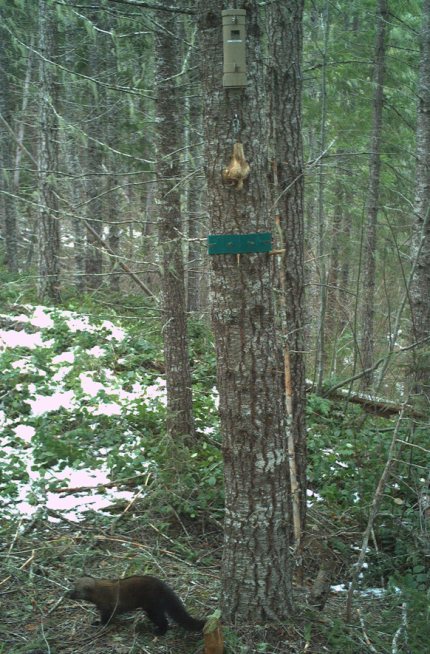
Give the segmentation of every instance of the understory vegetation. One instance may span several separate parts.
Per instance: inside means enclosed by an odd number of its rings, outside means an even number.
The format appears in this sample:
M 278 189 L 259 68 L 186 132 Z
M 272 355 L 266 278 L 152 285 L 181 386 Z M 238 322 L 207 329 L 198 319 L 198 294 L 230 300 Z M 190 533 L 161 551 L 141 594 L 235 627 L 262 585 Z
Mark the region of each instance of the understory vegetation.
M 195 616 L 209 615 L 217 608 L 220 588 L 223 506 L 223 470 L 218 421 L 214 350 L 210 331 L 203 319 L 190 321 L 194 409 L 198 434 L 196 444 L 171 440 L 165 433 L 164 368 L 157 311 L 135 296 L 123 298 L 121 304 L 76 300 L 72 295 L 55 309 L 37 305 L 30 280 L 17 291 L 10 277 L 5 277 L 0 299 L 0 417 L 1 423 L 0 464 L 1 511 L 0 549 L 1 652 L 84 652 L 117 652 L 198 652 L 202 640 L 175 627 L 163 638 L 156 638 L 141 614 L 127 614 L 100 632 L 92 625 L 95 608 L 68 600 L 65 594 L 74 579 L 84 573 L 107 578 L 147 572 L 168 580 Z M 227 652 L 387 652 L 395 651 L 423 652 L 427 646 L 429 630 L 428 451 L 425 432 L 417 419 L 405 419 L 399 428 L 397 460 L 384 491 L 384 500 L 374 526 L 354 602 L 353 622 L 345 624 L 346 591 L 352 568 L 357 559 L 373 496 L 388 456 L 397 418 L 384 419 L 365 412 L 346 397 L 333 401 L 309 393 L 307 407 L 309 470 L 308 534 L 303 555 L 305 585 L 296 588 L 294 623 L 239 629 L 223 623 Z M 335 584 L 324 613 L 315 613 L 306 603 L 306 595 L 316 575 L 320 562 L 329 550 L 336 560 Z

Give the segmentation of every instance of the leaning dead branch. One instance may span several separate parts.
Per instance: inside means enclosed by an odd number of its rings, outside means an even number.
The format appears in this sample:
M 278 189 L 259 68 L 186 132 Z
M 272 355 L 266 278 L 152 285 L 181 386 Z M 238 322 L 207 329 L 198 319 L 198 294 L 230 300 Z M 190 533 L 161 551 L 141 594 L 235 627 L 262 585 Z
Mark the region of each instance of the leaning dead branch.
M 395 462 L 395 454 L 397 437 L 403 417 L 407 399 L 405 405 L 402 409 L 395 428 L 387 460 L 385 467 L 380 479 L 376 490 L 374 496 L 369 516 L 366 530 L 364 534 L 360 554 L 354 570 L 347 597 L 346 614 L 347 621 L 350 622 L 351 618 L 351 608 L 353 595 L 356 584 L 365 559 L 367 547 L 374 521 L 376 517 L 383 498 L 383 492 L 391 470 Z

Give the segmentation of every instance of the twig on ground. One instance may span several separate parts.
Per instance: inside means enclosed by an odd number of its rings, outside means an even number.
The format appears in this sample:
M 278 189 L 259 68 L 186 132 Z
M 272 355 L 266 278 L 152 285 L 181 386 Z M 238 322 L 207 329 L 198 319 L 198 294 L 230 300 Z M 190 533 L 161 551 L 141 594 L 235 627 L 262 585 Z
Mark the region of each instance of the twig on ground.
M 23 517 L 21 517 L 16 532 L 9 549 L 8 552 L 7 557 L 8 559 L 10 555 L 17 539 L 19 534 L 19 532 L 23 519 Z
M 47 649 L 48 653 L 49 654 L 51 654 L 51 652 L 49 644 L 47 639 L 46 638 L 44 631 L 43 623 L 43 619 L 42 617 L 41 624 L 41 630 L 42 636 L 46 644 Z
M 360 609 L 357 609 L 357 613 L 362 628 L 363 636 L 365 640 L 366 644 L 369 648 L 374 654 L 378 654 L 377 651 L 371 643 L 366 632 L 364 621 L 362 616 L 361 613 Z
M 34 560 L 35 556 L 34 549 L 31 556 L 17 569 L 21 570 L 23 569 Z M 10 575 L 2 581 L 0 582 L 0 586 L 2 585 L 12 578 L 12 575 Z
M 50 614 L 56 610 L 58 606 L 62 603 L 68 592 L 68 591 L 62 594 L 62 595 L 57 601 L 54 605 L 55 606 L 51 607 L 45 615 L 45 617 L 49 616 Z
M 402 623 L 401 625 L 394 635 L 392 643 L 392 654 L 397 654 L 398 650 L 397 645 L 398 640 L 403 631 L 404 633 L 404 638 L 406 649 L 407 647 L 407 605 L 404 601 L 402 604 Z
M 112 533 L 114 530 L 117 524 L 123 517 L 128 511 L 130 508 L 144 491 L 146 487 L 145 486 L 140 489 L 140 490 L 129 503 L 125 509 L 123 510 L 121 514 L 114 519 L 112 523 L 109 531 Z

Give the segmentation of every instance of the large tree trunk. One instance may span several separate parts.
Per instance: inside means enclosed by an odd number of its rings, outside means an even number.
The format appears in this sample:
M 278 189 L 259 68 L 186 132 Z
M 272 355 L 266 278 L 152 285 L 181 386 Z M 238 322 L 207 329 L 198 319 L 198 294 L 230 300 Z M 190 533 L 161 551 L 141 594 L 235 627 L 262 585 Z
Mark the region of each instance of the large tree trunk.
M 185 293 L 180 196 L 178 184 L 181 170 L 179 147 L 179 131 L 178 122 L 181 117 L 177 80 L 173 77 L 178 71 L 178 60 L 177 41 L 173 36 L 176 30 L 176 19 L 174 14 L 167 12 L 158 20 L 163 20 L 163 29 L 154 33 L 155 49 L 155 66 L 154 77 L 155 93 L 156 149 L 157 161 L 156 166 L 157 188 L 158 238 L 160 250 L 164 352 L 166 375 L 167 405 L 167 427 L 172 436 L 186 436 L 194 437 L 195 432 L 192 399 Z M 163 0 L 162 4 L 170 7 L 170 0 Z
M 269 133 L 271 152 L 277 175 L 277 188 L 273 189 L 277 197 L 281 196 L 277 205 L 285 252 L 282 258 L 281 271 L 284 276 L 286 327 L 289 351 L 292 406 L 291 428 L 294 444 L 299 489 L 301 526 L 303 531 L 306 521 L 306 405 L 304 348 L 304 250 L 303 181 L 302 108 L 302 61 L 303 39 L 302 27 L 303 15 L 303 0 L 288 0 L 288 2 L 268 5 L 267 11 L 268 77 L 269 105 L 268 109 Z
M 39 67 L 39 81 L 40 93 L 39 106 L 38 189 L 39 195 L 38 258 L 38 271 L 39 275 L 38 294 L 39 299 L 43 300 L 46 296 L 55 303 L 61 302 L 60 283 L 60 223 L 56 190 L 58 163 L 58 122 L 56 114 L 58 87 L 55 68 L 47 62 L 56 60 L 57 54 L 57 27 L 55 10 L 44 0 L 39 0 L 39 51 L 41 55 Z
M 376 263 L 376 235 L 379 198 L 380 157 L 382 134 L 383 89 L 384 79 L 385 53 L 386 48 L 385 41 L 386 23 L 388 15 L 387 0 L 377 0 L 377 25 L 375 47 L 375 62 L 373 82 L 371 149 L 370 161 L 366 227 L 365 234 L 364 257 L 363 294 L 361 355 L 362 366 L 364 370 L 372 367 L 374 338 L 374 294 Z M 366 390 L 373 382 L 373 372 L 369 372 L 362 377 L 361 387 Z
M 14 196 L 13 173 L 13 143 L 4 126 L 0 124 L 0 153 L 2 164 L 0 186 L 3 191 L 3 203 L 5 223 L 5 232 L 6 250 L 5 263 L 10 271 L 15 273 L 18 269 L 17 220 L 16 211 L 16 204 Z M 1 23 L 5 20 L 4 9 L 0 8 L 0 112 L 9 126 L 13 126 L 12 102 L 9 81 L 11 46 L 9 33 L 1 27 Z
M 222 577 L 222 614 L 229 621 L 247 621 L 284 620 L 290 615 L 292 603 L 291 572 L 289 562 L 289 498 L 288 449 L 284 417 L 285 409 L 280 346 L 277 336 L 272 295 L 274 268 L 273 256 L 259 253 L 241 255 L 215 255 L 211 257 L 212 322 L 215 340 L 225 482 L 225 529 Z M 267 171 L 266 128 L 264 106 L 263 62 L 258 1 L 250 0 L 246 9 L 248 87 L 238 93 L 222 90 L 222 0 L 200 0 L 198 4 L 205 151 L 204 166 L 208 188 L 208 208 L 212 234 L 243 234 L 270 231 L 270 207 Z M 223 183 L 221 172 L 231 160 L 233 149 L 233 121 L 236 113 L 240 123 L 238 135 L 251 168 L 250 176 L 240 191 Z
M 430 211 L 430 0 L 423 0 L 422 11 L 421 46 L 421 54 L 419 68 L 418 93 L 418 105 L 416 139 L 416 175 L 412 247 L 411 260 L 415 259 L 422 238 L 421 252 L 418 258 L 414 279 L 410 290 L 412 323 L 411 336 L 412 342 L 418 342 L 429 336 L 430 330 L 430 221 L 428 215 Z M 417 385 L 416 392 L 425 396 L 428 402 L 430 398 L 430 367 L 427 342 L 427 356 L 421 348 L 417 348 L 414 362 Z

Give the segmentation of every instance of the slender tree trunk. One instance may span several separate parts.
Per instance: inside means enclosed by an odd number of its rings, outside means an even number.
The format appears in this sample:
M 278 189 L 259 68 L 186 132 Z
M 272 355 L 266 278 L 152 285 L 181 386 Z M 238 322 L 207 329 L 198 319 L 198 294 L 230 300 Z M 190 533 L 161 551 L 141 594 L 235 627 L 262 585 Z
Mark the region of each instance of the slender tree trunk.
M 428 215 L 430 208 L 430 0 L 423 0 L 422 11 L 421 44 L 421 52 L 419 68 L 417 125 L 416 134 L 416 168 L 414 214 L 412 236 L 412 260 L 421 244 L 421 250 L 410 292 L 412 325 L 411 334 L 411 342 L 418 342 L 429 336 L 430 330 L 430 221 Z M 425 395 L 427 407 L 430 400 L 430 366 L 428 349 L 418 348 L 415 351 L 414 370 L 417 383 L 415 393 Z M 421 243 L 423 227 L 424 226 L 424 241 Z
M 344 193 L 345 208 L 343 212 L 342 231 L 342 236 L 343 254 L 341 268 L 341 288 L 347 290 L 350 279 L 350 269 L 352 250 L 350 243 L 352 224 L 352 211 L 354 196 L 351 187 L 351 181 L 348 179 Z
M 339 258 L 340 254 L 339 252 L 342 227 L 343 188 L 342 177 L 342 159 L 339 155 L 337 162 L 336 178 L 334 192 L 334 197 L 335 201 L 333 215 L 330 260 L 330 265 L 328 277 L 328 292 L 327 305 L 329 313 L 327 322 L 330 334 L 333 336 L 333 332 L 336 328 L 338 321 L 337 317 L 339 313 L 338 308 L 339 291 L 338 291 L 340 267 Z M 342 154 L 344 150 L 338 149 L 338 155 Z
M 364 249 L 363 291 L 361 355 L 362 366 L 364 370 L 372 367 L 374 343 L 374 294 L 376 263 L 376 241 L 377 219 L 379 200 L 380 158 L 382 135 L 382 120 L 385 53 L 386 47 L 385 43 L 386 23 L 388 15 L 387 0 L 378 0 L 376 9 L 377 21 L 375 48 L 375 62 L 373 82 L 372 119 L 371 146 L 366 227 Z M 362 377 L 361 386 L 363 390 L 368 388 L 373 382 L 373 372 L 369 372 Z
M 199 310 L 199 297 L 202 259 L 201 258 L 201 247 L 198 241 L 200 234 L 200 217 L 201 195 L 201 185 L 198 180 L 195 180 L 189 190 L 188 201 L 188 218 L 189 222 L 188 229 L 189 244 L 188 255 L 188 273 L 187 296 L 187 310 L 191 313 L 197 313 Z
M 217 383 L 220 399 L 219 408 L 223 445 L 225 485 L 225 513 L 221 603 L 224 617 L 231 621 L 247 621 L 284 620 L 290 615 L 292 602 L 291 574 L 289 562 L 289 503 L 288 445 L 284 417 L 285 409 L 280 346 L 275 322 L 272 292 L 275 269 L 272 256 L 261 254 L 215 255 L 211 257 L 212 318 L 217 360 Z M 248 86 L 238 93 L 222 89 L 222 0 L 199 0 L 198 19 L 203 100 L 204 146 L 204 166 L 208 188 L 208 208 L 212 234 L 245 234 L 270 230 L 270 199 L 267 176 L 266 125 L 264 107 L 263 61 L 258 1 L 250 0 L 246 8 Z M 238 138 L 243 144 L 245 155 L 251 167 L 250 176 L 240 191 L 224 183 L 221 172 L 231 160 L 234 142 L 233 121 L 236 113 L 239 120 Z
M 118 191 L 114 189 L 118 186 L 118 164 L 116 152 L 110 151 L 107 156 L 108 175 L 107 180 L 108 189 L 107 204 L 107 214 L 109 225 L 109 245 L 118 257 L 120 253 L 120 227 L 118 223 L 119 217 L 119 202 Z M 114 91 L 110 89 L 107 92 L 107 105 L 106 133 L 108 146 L 114 150 L 118 150 L 119 113 L 117 105 L 118 100 Z M 108 71 L 107 76 L 111 86 L 115 85 L 116 81 L 117 63 L 116 48 L 114 40 L 108 36 L 107 47 L 107 54 L 106 59 Z M 110 276 L 110 289 L 112 293 L 120 293 L 120 273 L 118 263 L 116 259 L 112 258 L 110 260 L 111 269 Z
M 22 97 L 21 118 L 17 132 L 17 136 L 20 143 L 23 143 L 25 127 L 25 121 L 24 119 L 30 94 L 30 85 L 33 61 L 33 54 L 32 50 L 29 50 L 28 57 L 27 68 Z M 13 185 L 14 189 L 14 193 L 18 194 L 19 190 L 20 170 L 22 155 L 22 148 L 17 145 L 15 153 L 14 172 Z M 34 36 L 31 36 L 30 47 L 34 48 Z
M 326 277 L 325 252 L 324 199 L 324 160 L 322 158 L 319 166 L 318 185 L 318 251 L 320 278 L 320 309 L 319 332 L 317 359 L 318 363 L 318 372 L 317 393 L 321 395 L 324 376 L 325 360 L 326 356 L 325 345 L 325 319 L 327 300 Z M 326 66 L 330 25 L 329 21 L 330 13 L 330 9 L 328 1 L 324 13 L 324 45 L 322 67 L 322 80 L 321 84 L 322 106 L 320 140 L 320 150 L 322 154 L 325 149 L 326 125 L 327 101 L 326 74 Z
M 171 35 L 176 33 L 176 17 L 167 11 L 160 20 L 163 20 L 163 29 L 154 33 L 155 49 L 155 91 L 156 149 L 157 159 L 156 168 L 157 188 L 158 240 L 160 249 L 164 352 L 166 375 L 167 403 L 167 426 L 170 433 L 176 437 L 186 435 L 193 438 L 195 433 L 192 399 L 185 293 L 180 196 L 178 185 L 181 171 L 180 154 L 176 151 L 179 146 L 179 129 L 178 122 L 182 116 L 176 79 L 171 77 L 178 73 L 177 64 L 179 59 L 177 47 L 178 41 Z M 170 0 L 162 0 L 162 4 L 170 7 Z
M 92 107 L 88 129 L 89 137 L 87 151 L 88 178 L 87 185 L 87 194 L 89 202 L 87 220 L 101 238 L 103 229 L 102 200 L 100 196 L 102 189 L 103 156 L 100 143 L 102 139 L 103 131 L 102 103 L 100 97 L 103 91 L 99 88 L 93 90 Z M 103 261 L 102 250 L 95 237 L 87 233 L 87 259 L 86 264 L 87 282 L 89 289 L 98 289 L 102 283 Z M 93 42 L 89 46 L 89 75 L 96 79 L 100 76 L 102 55 L 101 50 L 101 40 L 96 32 L 93 36 Z M 92 14 L 92 21 L 97 23 L 99 12 L 95 10 Z M 94 0 L 93 7 L 99 5 L 99 0 Z
M 269 5 L 266 11 L 267 20 L 268 68 L 268 114 L 270 155 L 276 165 L 277 181 L 274 192 L 281 199 L 274 198 L 278 210 L 282 237 L 282 247 L 286 249 L 282 259 L 281 272 L 284 276 L 286 328 L 288 342 L 292 408 L 291 428 L 295 454 L 300 505 L 300 529 L 304 530 L 306 522 L 306 466 L 307 462 L 306 443 L 306 405 L 304 347 L 304 231 L 302 115 L 301 95 L 302 97 L 303 0 L 289 0 L 284 3 L 276 3 Z
M 5 234 L 6 248 L 5 263 L 9 271 L 18 272 L 18 233 L 16 209 L 16 204 L 14 196 L 13 175 L 13 147 L 11 138 L 4 127 L 0 124 L 0 139 L 2 170 L 0 170 L 0 186 L 3 192 L 3 204 L 5 220 Z M 1 25 L 4 19 L 4 10 L 0 8 L 0 37 L 1 41 L 0 50 L 0 112 L 10 127 L 13 125 L 13 112 L 9 81 L 10 68 L 12 52 L 9 33 Z
M 202 260 L 201 253 L 201 246 L 198 241 L 200 234 L 201 208 L 202 194 L 202 181 L 196 173 L 191 180 L 188 191 L 188 236 L 189 240 L 188 257 L 187 307 L 189 312 L 196 313 L 199 311 L 199 296 Z M 201 104 L 197 99 L 193 99 L 189 107 L 189 119 L 190 145 L 198 140 L 202 128 L 201 113 Z M 188 153 L 188 160 L 190 164 L 190 171 L 195 173 L 199 170 L 201 158 L 201 148 L 197 148 L 193 147 Z M 191 59 L 191 67 L 194 62 L 197 66 L 197 58 L 196 56 Z M 196 87 L 196 95 L 200 95 L 200 88 Z
M 69 172 L 72 177 L 70 192 L 70 200 L 73 210 L 72 227 L 74 251 L 75 286 L 77 293 L 84 295 L 87 291 L 85 261 L 85 231 L 80 206 L 83 196 L 83 186 L 79 176 L 81 169 L 76 138 L 73 130 L 69 127 L 66 137 L 66 155 Z M 75 55 L 76 35 L 73 27 L 66 25 L 66 46 L 65 59 L 67 68 L 73 71 L 75 64 Z M 71 126 L 77 118 L 76 110 L 75 86 L 71 79 L 66 86 L 66 97 L 67 101 L 65 112 Z
M 38 161 L 39 177 L 38 182 L 39 204 L 38 247 L 38 271 L 39 275 L 38 296 L 41 301 L 47 297 L 55 303 L 61 303 L 60 280 L 60 221 L 56 191 L 58 164 L 58 122 L 55 112 L 57 105 L 58 84 L 56 77 L 56 69 L 46 61 L 55 61 L 57 57 L 57 27 L 55 10 L 45 0 L 39 0 L 39 51 L 42 56 L 39 65 L 39 85 L 40 89 L 39 110 L 39 136 Z
M 305 351 L 310 352 L 313 350 L 317 341 L 317 327 L 319 311 L 319 277 L 317 267 L 317 260 L 316 253 L 317 249 L 316 216 L 316 208 L 315 185 L 316 176 L 314 171 L 307 178 L 308 194 L 306 204 L 305 250 L 305 282 L 307 289 L 305 300 L 305 311 L 304 315 L 305 333 L 305 340 L 304 345 Z M 317 158 L 315 126 L 311 125 L 307 131 L 307 150 L 311 161 Z

